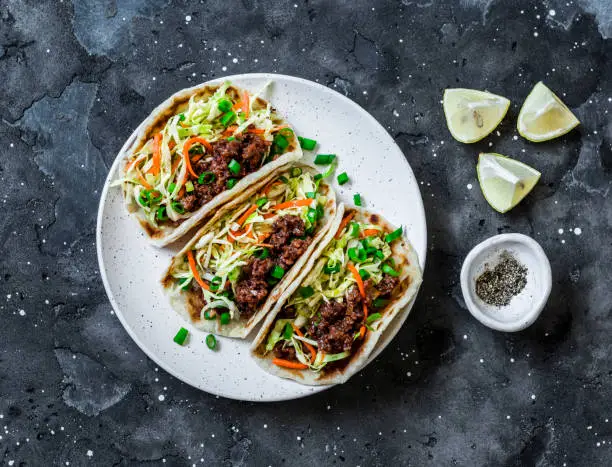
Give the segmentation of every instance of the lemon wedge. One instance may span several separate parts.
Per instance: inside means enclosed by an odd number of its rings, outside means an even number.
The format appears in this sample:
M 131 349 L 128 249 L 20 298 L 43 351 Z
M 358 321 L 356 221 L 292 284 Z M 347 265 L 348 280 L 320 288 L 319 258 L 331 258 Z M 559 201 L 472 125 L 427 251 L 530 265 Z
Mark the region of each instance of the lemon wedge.
M 445 90 L 443 98 L 443 107 L 448 127 L 453 137 L 457 140 L 464 143 L 473 143 L 482 139 L 492 132 L 499 124 L 506 114 L 510 105 L 510 101 L 504 97 L 487 92 L 470 89 L 455 88 Z
M 505 213 L 517 205 L 535 186 L 541 175 L 538 171 L 523 163 L 496 153 L 480 153 L 477 170 L 479 183 L 484 196 L 488 203 L 498 212 Z
M 565 104 L 546 86 L 542 82 L 538 82 L 527 97 L 520 111 L 517 126 L 517 130 L 522 137 L 532 142 L 541 142 L 550 140 L 563 135 L 567 133 L 581 123 Z

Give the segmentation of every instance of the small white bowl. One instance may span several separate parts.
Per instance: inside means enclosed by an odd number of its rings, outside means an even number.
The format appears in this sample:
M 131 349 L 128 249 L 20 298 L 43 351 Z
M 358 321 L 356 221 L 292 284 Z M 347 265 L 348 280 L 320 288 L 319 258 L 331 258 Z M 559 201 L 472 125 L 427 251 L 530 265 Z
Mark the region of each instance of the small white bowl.
M 536 320 L 544 306 L 550 294 L 552 283 L 552 277 L 550 263 L 544 251 L 536 241 L 525 235 L 513 233 L 494 236 L 475 246 L 466 257 L 461 270 L 461 286 L 464 300 L 471 314 L 483 324 L 498 331 L 514 332 L 522 330 L 531 325 Z M 498 262 L 500 254 L 505 250 L 510 252 L 518 262 L 527 267 L 527 281 L 524 289 L 505 306 L 498 307 L 487 304 L 478 297 L 475 289 L 476 279 L 487 269 L 493 268 Z

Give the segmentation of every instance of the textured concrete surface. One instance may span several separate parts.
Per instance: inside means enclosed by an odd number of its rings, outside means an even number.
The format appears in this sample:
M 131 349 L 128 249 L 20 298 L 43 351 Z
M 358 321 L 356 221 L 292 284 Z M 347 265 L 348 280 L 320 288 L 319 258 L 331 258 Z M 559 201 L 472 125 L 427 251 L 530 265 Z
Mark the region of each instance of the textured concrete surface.
M 419 465 L 612 465 L 612 290 L 612 204 L 609 199 L 612 182 L 612 9 L 608 0 L 528 0 L 389 1 L 205 2 L 101 0 L 68 1 L 0 0 L 0 195 L 3 217 L 0 226 L 0 459 L 3 465 Z M 136 125 L 167 95 L 186 86 L 222 75 L 255 71 L 275 71 L 317 80 L 351 97 L 383 123 L 405 152 L 420 182 L 428 216 L 430 250 L 423 288 L 411 317 L 390 347 L 373 364 L 347 384 L 304 400 L 262 405 L 223 400 L 197 391 L 159 370 L 128 337 L 107 302 L 97 268 L 94 231 L 97 202 L 105 174 L 120 146 Z M 551 299 L 536 325 L 518 334 L 502 334 L 485 328 L 468 315 L 460 293 L 459 272 L 463 258 L 475 243 L 500 232 L 523 232 L 539 241 L 551 259 L 554 277 Z M 440 104 L 443 88 L 459 86 L 492 90 L 513 100 L 509 115 L 494 134 L 472 147 L 456 143 L 447 132 Z M 521 205 L 507 215 L 495 214 L 484 201 L 474 176 L 476 153 L 489 149 L 518 158 L 543 171 L 542 181 Z M 515 122 L 522 101 L 537 80 L 545 80 L 577 114 L 583 124 L 578 130 L 553 142 L 535 145 L 516 137 Z

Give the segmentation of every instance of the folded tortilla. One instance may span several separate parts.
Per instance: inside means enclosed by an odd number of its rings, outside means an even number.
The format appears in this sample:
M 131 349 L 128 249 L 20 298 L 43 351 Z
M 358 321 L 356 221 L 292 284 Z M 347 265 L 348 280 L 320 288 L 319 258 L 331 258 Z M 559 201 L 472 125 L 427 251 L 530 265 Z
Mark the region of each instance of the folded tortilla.
M 266 101 L 228 83 L 211 85 L 203 84 L 177 92 L 156 108 L 140 127 L 135 141 L 125 152 L 125 163 L 118 181 L 122 186 L 127 209 L 138 221 L 152 243 L 157 246 L 164 246 L 180 238 L 191 229 L 210 217 L 215 210 L 250 186 L 284 165 L 302 158 L 302 151 L 295 133 Z
M 400 325 L 399 314 L 408 312 L 406 307 L 414 298 L 421 284 L 422 276 L 417 256 L 412 246 L 403 234 L 380 216 L 360 208 L 348 207 L 344 213 L 341 207 L 329 231 L 300 274 L 285 291 L 267 317 L 251 347 L 251 355 L 265 371 L 307 385 L 325 385 L 343 383 L 364 366 L 384 331 L 391 327 Z
M 318 174 L 314 167 L 298 164 L 282 167 L 258 182 L 220 210 L 210 221 L 206 223 L 173 259 L 162 281 L 164 291 L 169 297 L 171 305 L 182 317 L 199 329 L 225 336 L 243 338 L 260 322 L 302 269 L 332 225 L 337 213 L 335 192 Z

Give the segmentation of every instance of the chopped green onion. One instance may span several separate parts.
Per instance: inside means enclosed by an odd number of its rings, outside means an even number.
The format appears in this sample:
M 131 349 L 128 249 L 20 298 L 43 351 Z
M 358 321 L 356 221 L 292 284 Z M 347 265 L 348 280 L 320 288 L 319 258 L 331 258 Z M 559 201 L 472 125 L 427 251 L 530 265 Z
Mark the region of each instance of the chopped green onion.
M 229 162 L 228 167 L 229 170 L 232 174 L 237 175 L 239 174 L 241 168 L 240 163 L 239 163 L 234 159 L 233 159 Z
M 395 240 L 401 237 L 403 228 L 400 226 L 399 228 L 385 236 L 385 240 L 388 244 Z
M 391 266 L 385 263 L 384 265 L 383 263 L 382 270 L 383 272 L 394 277 L 398 277 L 400 275 L 399 272 L 395 271 Z
M 341 264 L 337 263 L 333 266 L 330 266 L 328 262 L 324 267 L 323 270 L 326 274 L 338 273 L 340 270 L 340 265 Z
M 167 215 L 166 214 L 166 207 L 164 206 L 160 206 L 157 211 L 156 216 L 159 221 L 164 221 L 168 219 Z
M 370 274 L 367 270 L 363 269 L 360 269 L 359 272 L 359 274 L 362 279 L 362 280 L 366 280 L 370 278 L 371 275 Z
M 269 255 L 269 251 L 267 248 L 264 248 L 255 255 L 260 259 L 264 259 L 268 257 Z
M 216 179 L 216 175 L 212 172 L 208 171 L 201 173 L 198 178 L 198 182 L 201 186 L 202 184 L 207 185 L 213 183 Z
M 199 155 L 204 154 L 204 148 L 199 143 L 195 143 L 190 149 L 189 147 L 189 154 L 193 156 L 194 155 Z
M 231 318 L 230 317 L 230 313 L 228 312 L 223 312 L 220 317 L 220 323 L 223 325 L 225 325 L 229 323 Z
M 316 210 L 311 208 L 309 208 L 307 212 L 306 216 L 309 222 L 314 225 L 316 222 L 318 218 L 318 214 Z
M 179 120 L 180 122 L 184 121 L 186 117 L 185 117 L 184 113 L 180 113 L 182 114 L 179 114 Z
M 280 279 L 284 276 L 285 272 L 285 270 L 281 267 L 277 265 L 275 265 L 271 273 L 271 276 L 276 279 Z
M 314 177 L 314 181 L 316 182 L 322 179 L 323 177 L 323 175 L 321 174 L 316 174 Z
M 298 136 L 298 139 L 300 144 L 302 148 L 306 150 L 310 150 L 314 149 L 318 141 Z
M 324 217 L 324 212 L 323 207 L 321 204 L 317 204 L 316 209 L 317 214 L 317 218 L 320 219 Z
M 225 113 L 232 109 L 232 102 L 227 99 L 220 99 L 218 103 L 218 110 Z
M 156 192 L 150 192 L 148 196 L 149 196 L 149 200 L 151 204 L 154 204 L 158 203 L 162 200 L 162 196 L 160 192 L 158 191 L 154 191 Z M 157 193 L 157 196 L 154 196 L 153 193 Z
M 370 314 L 366 320 L 366 323 L 369 324 L 381 318 L 383 316 L 379 313 L 372 313 L 374 314 Z
M 231 141 L 235 140 L 235 137 L 233 136 L 231 136 L 227 138 L 227 141 Z
M 302 298 L 307 298 L 311 297 L 314 293 L 314 291 L 313 287 L 309 286 L 305 286 L 300 288 L 299 292 Z
M 214 320 L 216 317 L 216 312 L 213 310 L 206 310 L 204 313 L 204 318 L 207 320 Z
M 286 323 L 283 332 L 283 339 L 287 340 L 291 339 L 291 338 L 293 334 L 293 328 L 291 324 L 290 323 Z
M 294 133 L 292 129 L 288 127 L 286 127 L 279 130 L 278 133 L 287 137 L 291 137 Z
M 373 306 L 376 308 L 380 308 L 387 305 L 389 303 L 389 299 L 377 298 L 373 301 Z
M 260 208 L 265 205 L 268 201 L 269 200 L 265 197 L 259 198 L 256 202 L 257 207 Z
M 285 149 L 289 146 L 289 142 L 286 137 L 280 134 L 278 134 L 274 136 L 274 140 L 273 141 L 277 148 L 281 149 L 279 150 L 283 150 Z
M 218 276 L 214 276 L 211 281 L 210 284 L 210 290 L 214 292 L 218 291 L 218 290 L 222 283 L 222 278 Z
M 236 267 L 230 271 L 228 275 L 228 279 L 232 282 L 235 282 L 238 278 L 240 275 L 241 270 L 240 267 Z
M 334 154 L 319 154 L 315 157 L 314 164 L 321 165 L 325 165 L 329 164 L 335 159 L 336 155 Z
M 279 181 L 280 179 L 283 183 L 288 184 L 288 179 L 286 177 L 281 175 L 280 177 L 279 175 Z
M 174 201 L 171 204 L 173 210 L 180 214 L 184 214 L 185 212 L 185 210 L 183 206 L 180 202 Z
M 225 127 L 227 127 L 236 120 L 236 116 L 235 112 L 231 111 L 229 111 L 222 116 L 220 120 L 222 124 Z
M 297 177 L 301 175 L 302 175 L 302 169 L 298 167 L 292 167 L 290 173 L 291 177 Z
M 345 171 L 339 175 L 338 174 L 337 180 L 340 185 L 343 185 L 349 181 L 349 178 Z
M 206 336 L 205 341 L 207 346 L 210 350 L 214 350 L 216 347 L 217 342 L 215 336 L 212 334 L 210 334 Z
M 188 334 L 188 330 L 182 327 L 181 327 L 174 337 L 173 341 L 179 345 L 183 345 L 186 339 Z
M 348 255 L 350 259 L 354 262 L 361 262 L 365 261 L 366 257 L 367 257 L 365 249 L 361 248 L 349 248 L 348 251 Z
M 172 191 L 173 193 L 176 187 L 176 184 L 174 183 L 170 183 L 170 185 L 168 187 L 168 192 L 172 193 Z
M 306 193 L 305 192 L 306 198 L 313 199 L 316 197 L 316 193 L 314 192 L 307 192 Z
M 186 191 L 189 192 L 193 192 L 194 190 L 194 186 L 192 181 L 187 181 L 185 185 Z
M 357 206 L 362 206 L 362 204 L 361 197 L 359 193 L 358 193 L 353 196 L 354 204 Z
M 355 222 L 351 222 L 349 225 L 349 228 L 350 236 L 355 238 L 358 237 L 360 230 L 359 224 Z
M 380 259 L 383 260 L 385 257 L 384 253 L 380 250 L 378 250 L 375 252 L 375 256 Z
M 140 204 L 145 206 L 149 208 L 150 202 L 149 194 L 148 190 L 142 190 L 139 195 L 139 200 Z
M 190 287 L 191 282 L 191 278 L 183 278 L 179 280 L 179 285 L 182 290 L 188 290 Z
M 233 178 L 229 178 L 227 182 L 227 189 L 231 189 L 236 185 L 237 181 L 237 179 Z

